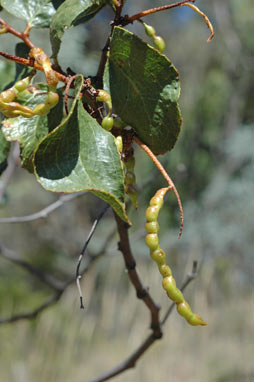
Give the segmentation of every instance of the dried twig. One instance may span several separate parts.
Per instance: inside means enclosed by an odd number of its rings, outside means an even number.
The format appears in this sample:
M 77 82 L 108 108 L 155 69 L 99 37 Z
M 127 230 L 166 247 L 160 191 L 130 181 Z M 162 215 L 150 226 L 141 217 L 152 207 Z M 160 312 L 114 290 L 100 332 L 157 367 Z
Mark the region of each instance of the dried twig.
M 17 223 L 30 222 L 43 218 L 47 218 L 50 213 L 51 213 L 65 204 L 65 203 L 85 194 L 86 192 L 85 190 L 84 192 L 80 192 L 72 194 L 63 195 L 59 197 L 59 199 L 41 210 L 35 213 L 29 215 L 18 217 L 0 218 L 0 223 Z
M 80 253 L 76 269 L 76 281 L 79 293 L 80 299 L 80 308 L 83 309 L 84 309 L 83 300 L 82 289 L 81 291 L 80 282 L 81 278 L 80 269 L 81 263 L 84 256 L 86 250 L 91 239 L 95 232 L 96 228 L 98 224 L 105 214 L 109 207 L 109 205 L 106 205 L 106 206 L 98 216 L 95 220 L 89 233 L 86 241 Z

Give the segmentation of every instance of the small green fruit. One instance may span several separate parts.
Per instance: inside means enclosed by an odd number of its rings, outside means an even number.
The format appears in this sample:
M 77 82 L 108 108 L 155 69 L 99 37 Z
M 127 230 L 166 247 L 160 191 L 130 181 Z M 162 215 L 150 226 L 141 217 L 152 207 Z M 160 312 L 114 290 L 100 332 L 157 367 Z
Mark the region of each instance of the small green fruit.
M 113 128 L 114 122 L 113 118 L 111 117 L 106 116 L 106 117 L 103 118 L 102 122 L 101 126 L 102 124 L 102 126 L 105 130 L 109 131 Z
M 154 36 L 154 43 L 157 48 L 160 52 L 163 52 L 165 49 L 165 43 L 162 37 L 158 36 Z
M 146 34 L 150 37 L 153 37 L 154 36 L 156 32 L 154 28 L 152 26 L 145 23 L 142 25 L 144 25 Z
M 146 236 L 146 243 L 148 247 L 149 247 L 151 251 L 155 251 L 155 250 L 159 249 L 159 242 L 158 235 L 155 233 L 151 233 Z

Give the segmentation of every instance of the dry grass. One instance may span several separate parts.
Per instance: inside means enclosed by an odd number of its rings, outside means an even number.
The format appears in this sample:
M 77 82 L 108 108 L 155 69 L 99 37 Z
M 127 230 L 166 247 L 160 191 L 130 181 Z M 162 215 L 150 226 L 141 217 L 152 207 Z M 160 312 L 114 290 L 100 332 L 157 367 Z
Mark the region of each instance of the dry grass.
M 82 382 L 114 366 L 128 356 L 148 333 L 149 321 L 145 307 L 136 299 L 132 288 L 125 290 L 121 287 L 127 280 L 127 276 L 122 270 L 122 259 L 118 256 L 105 261 L 106 272 L 107 276 L 102 285 L 97 285 L 96 271 L 90 273 L 83 282 L 86 298 L 86 311 L 79 311 L 76 287 L 71 288 L 64 296 L 58 306 L 44 313 L 36 323 L 30 324 L 26 322 L 0 328 L 1 346 L 1 382 L 71 382 L 69 381 Z M 254 301 L 251 295 L 236 301 L 232 298 L 217 306 L 209 307 L 206 301 L 206 291 L 202 290 L 202 279 L 195 281 L 187 292 L 188 297 L 195 294 L 195 299 L 192 298 L 192 307 L 209 321 L 208 327 L 202 328 L 188 326 L 183 319 L 174 312 L 164 329 L 164 337 L 150 349 L 136 367 L 115 379 L 119 382 L 134 382 L 139 381 L 160 382 L 248 382 L 254 380 L 254 367 L 253 363 L 254 345 L 253 335 L 254 331 Z M 168 301 L 158 285 L 159 279 L 154 267 L 144 264 L 141 271 L 147 285 L 151 287 L 152 293 L 166 310 Z M 94 304 L 95 288 L 102 297 L 95 312 Z

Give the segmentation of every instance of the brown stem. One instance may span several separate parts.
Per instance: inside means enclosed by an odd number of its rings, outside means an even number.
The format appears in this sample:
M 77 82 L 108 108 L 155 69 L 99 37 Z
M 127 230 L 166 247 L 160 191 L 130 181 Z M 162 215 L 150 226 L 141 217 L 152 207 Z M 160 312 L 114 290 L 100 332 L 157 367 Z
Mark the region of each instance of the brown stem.
M 194 0 L 185 0 L 179 2 L 154 8 L 143 11 L 138 13 L 134 15 L 129 17 L 128 15 L 126 18 L 126 23 L 132 23 L 136 20 L 148 15 L 169 9 L 181 6 L 191 2 L 193 3 L 196 1 Z
M 0 24 L 1 24 L 5 27 L 6 31 L 6 33 L 10 33 L 23 40 L 26 45 L 30 48 L 34 48 L 35 46 L 29 38 L 30 27 L 28 24 L 23 32 L 20 32 L 15 29 L 9 25 L 6 21 L 1 18 L 0 19 Z
M 122 252 L 130 280 L 134 287 L 138 298 L 142 299 L 145 304 L 149 310 L 151 314 L 151 328 L 153 332 L 153 336 L 157 338 L 161 338 L 162 334 L 159 321 L 159 308 L 150 295 L 146 288 L 144 287 L 136 270 L 136 264 L 135 260 L 131 251 L 128 232 L 128 225 L 121 220 L 119 216 L 115 214 L 115 219 L 117 224 L 119 236 L 120 236 L 119 249 Z
M 178 204 L 180 213 L 180 223 L 179 238 L 181 237 L 183 228 L 183 210 L 180 196 L 173 182 L 162 165 L 147 145 L 146 145 L 135 136 L 133 138 L 136 143 L 142 148 L 151 159 L 154 163 L 158 169 L 173 191 L 177 199 Z

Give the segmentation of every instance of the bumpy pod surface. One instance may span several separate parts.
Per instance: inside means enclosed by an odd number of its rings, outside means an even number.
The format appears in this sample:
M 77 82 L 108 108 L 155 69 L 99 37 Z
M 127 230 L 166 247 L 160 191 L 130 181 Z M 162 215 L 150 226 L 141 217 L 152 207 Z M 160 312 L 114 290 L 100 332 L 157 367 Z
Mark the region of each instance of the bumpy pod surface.
M 185 318 L 188 323 L 193 326 L 202 325 L 204 326 L 207 325 L 199 315 L 192 312 L 190 305 L 186 301 L 183 294 L 180 289 L 177 288 L 175 280 L 173 276 L 170 267 L 166 263 L 166 259 L 164 251 L 160 248 L 158 235 L 159 229 L 159 225 L 157 221 L 159 212 L 163 205 L 163 199 L 166 193 L 170 188 L 163 188 L 157 191 L 153 198 L 150 200 L 150 204 L 146 212 L 146 217 L 147 221 L 145 226 L 147 233 L 146 239 L 146 243 L 150 250 L 150 256 L 156 263 L 163 278 L 162 285 L 168 296 L 172 301 L 176 304 L 178 313 Z

